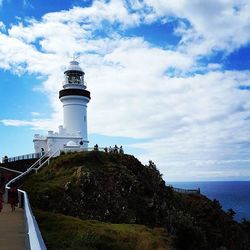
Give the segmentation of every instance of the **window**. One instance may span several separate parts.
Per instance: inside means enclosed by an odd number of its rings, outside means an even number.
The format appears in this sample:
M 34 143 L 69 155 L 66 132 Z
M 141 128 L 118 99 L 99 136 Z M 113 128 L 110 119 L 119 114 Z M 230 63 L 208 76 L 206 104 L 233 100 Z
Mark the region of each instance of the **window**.
M 79 84 L 83 83 L 83 77 L 81 73 L 75 72 L 70 72 L 67 77 L 68 79 L 68 83 L 74 83 Z

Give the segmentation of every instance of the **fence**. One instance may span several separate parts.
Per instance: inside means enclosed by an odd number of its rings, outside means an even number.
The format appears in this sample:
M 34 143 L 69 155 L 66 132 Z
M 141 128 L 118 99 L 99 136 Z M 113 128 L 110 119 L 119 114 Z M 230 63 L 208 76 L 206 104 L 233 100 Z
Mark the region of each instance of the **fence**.
M 196 189 L 189 189 L 175 188 L 173 186 L 173 189 L 175 192 L 187 194 L 200 194 L 200 188 Z
M 115 147 L 105 147 L 93 146 L 95 147 L 86 148 L 70 147 L 65 148 L 59 151 L 62 152 L 66 152 L 64 153 L 70 152 L 74 152 L 91 151 L 99 151 L 109 153 L 124 153 L 124 152 L 123 148 Z
M 8 158 L 9 157 L 3 157 L 2 160 L 3 163 L 10 162 L 12 162 L 20 160 L 33 159 L 37 159 L 41 157 L 45 154 L 44 152 L 40 152 L 38 153 L 34 153 L 22 155 Z
M 98 147 L 86 148 L 76 148 L 72 147 L 66 148 L 60 151 L 62 152 L 79 151 L 77 152 L 84 151 L 98 151 L 119 153 L 123 153 L 123 149 L 114 147 L 100 147 L 96 146 Z M 3 163 L 10 162 L 14 162 L 20 160 L 33 159 L 37 159 L 41 157 L 46 153 L 44 152 L 41 152 L 37 153 L 33 153 L 17 156 L 8 158 L 7 156 L 1 158 Z M 57 152 L 59 152 L 58 150 Z

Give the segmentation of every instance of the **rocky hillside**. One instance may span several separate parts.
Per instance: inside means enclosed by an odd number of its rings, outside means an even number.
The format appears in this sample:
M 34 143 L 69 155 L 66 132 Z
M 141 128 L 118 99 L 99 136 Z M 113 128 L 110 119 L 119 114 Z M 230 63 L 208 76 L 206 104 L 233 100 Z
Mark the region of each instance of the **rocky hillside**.
M 212 201 L 201 195 L 186 195 L 175 193 L 172 188 L 167 187 L 155 165 L 151 162 L 144 167 L 135 157 L 128 155 L 92 151 L 62 155 L 54 160 L 49 166 L 44 168 L 39 174 L 33 176 L 26 182 L 24 187 L 28 192 L 33 207 L 42 211 L 76 217 L 82 220 L 94 220 L 111 223 L 141 224 L 151 228 L 163 228 L 164 234 L 171 235 L 167 240 L 163 241 L 165 245 L 158 248 L 151 247 L 146 249 L 183 249 L 187 250 L 202 249 L 224 249 L 237 250 L 250 249 L 248 224 L 241 225 L 233 220 L 233 214 L 229 212 L 223 212 L 218 201 Z M 41 212 L 37 214 L 39 222 L 43 225 L 45 220 Z M 122 243 L 118 249 L 141 249 L 136 247 L 122 248 Z M 43 234 L 46 234 L 46 223 L 42 228 Z M 103 248 L 90 248 L 85 249 L 104 249 Z M 40 216 L 44 219 L 39 220 Z

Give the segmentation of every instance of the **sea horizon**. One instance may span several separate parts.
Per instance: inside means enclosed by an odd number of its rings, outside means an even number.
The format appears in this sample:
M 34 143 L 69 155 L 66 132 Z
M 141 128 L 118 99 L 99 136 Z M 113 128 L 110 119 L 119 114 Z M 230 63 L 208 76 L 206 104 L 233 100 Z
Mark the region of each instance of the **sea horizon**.
M 167 183 L 171 183 L 169 184 L 174 183 L 179 183 L 179 182 L 181 183 L 186 182 L 184 183 L 190 182 L 194 183 L 207 182 L 250 182 L 250 180 L 207 180 L 197 181 L 193 181 L 187 180 L 189 181 L 172 181 L 168 182 L 170 181 L 164 181 Z

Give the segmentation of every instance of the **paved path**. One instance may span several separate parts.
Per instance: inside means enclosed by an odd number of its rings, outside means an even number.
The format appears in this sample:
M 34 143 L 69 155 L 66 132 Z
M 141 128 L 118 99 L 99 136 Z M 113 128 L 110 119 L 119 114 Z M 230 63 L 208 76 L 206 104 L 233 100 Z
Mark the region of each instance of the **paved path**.
M 23 209 L 19 208 L 18 208 L 13 212 L 11 212 L 11 209 L 10 204 L 4 204 L 4 206 L 2 212 L 0 212 L 0 249 L 3 250 L 25 250 L 25 233 L 24 218 Z

